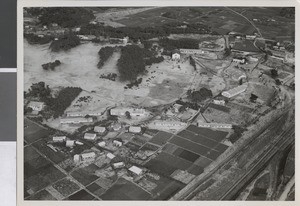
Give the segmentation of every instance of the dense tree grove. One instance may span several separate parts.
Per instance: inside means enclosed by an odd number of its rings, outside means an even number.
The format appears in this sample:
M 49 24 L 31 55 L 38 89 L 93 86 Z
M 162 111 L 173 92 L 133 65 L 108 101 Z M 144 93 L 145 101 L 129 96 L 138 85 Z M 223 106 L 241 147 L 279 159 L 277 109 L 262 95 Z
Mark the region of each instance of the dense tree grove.
M 100 58 L 99 63 L 97 65 L 98 68 L 101 68 L 104 64 L 113 54 L 115 50 L 115 47 L 111 47 L 107 46 L 108 47 L 102 47 L 99 51 L 98 53 Z
M 206 88 L 202 88 L 198 91 L 188 91 L 188 99 L 189 99 L 193 102 L 200 102 L 212 97 L 212 91 Z
M 161 45 L 165 50 L 170 51 L 176 49 L 182 48 L 183 49 L 199 49 L 199 44 L 198 40 L 185 38 L 184 39 L 180 39 L 176 40 L 167 38 L 163 38 L 159 40 L 160 47 Z
M 44 7 L 42 8 L 28 8 L 27 11 L 30 14 L 35 16 L 39 16 L 39 18 L 40 24 L 45 25 L 49 25 L 52 23 L 56 23 L 61 26 L 64 27 L 73 27 L 88 23 L 89 22 L 93 19 L 95 18 L 92 12 L 89 10 L 85 8 L 75 7 Z
M 121 55 L 119 59 L 117 64 L 120 75 L 120 79 L 121 81 L 125 81 L 127 80 L 132 81 L 136 80 L 137 76 L 145 71 L 145 64 L 144 60 L 143 49 L 135 45 L 130 45 L 123 47 L 121 50 Z
M 53 61 L 55 62 L 50 62 L 42 65 L 42 68 L 45 70 L 52 70 L 52 72 L 55 68 L 56 67 L 60 65 L 62 63 L 58 60 Z
M 71 33 L 64 35 L 60 37 L 59 38 L 58 40 L 54 41 L 50 44 L 50 48 L 53 52 L 66 51 L 79 45 L 80 45 L 80 41 L 79 37 L 78 37 L 72 33 Z
M 53 39 L 53 37 L 47 36 L 47 35 L 43 37 L 38 37 L 40 36 L 30 33 L 28 34 L 24 34 L 24 38 L 29 42 L 27 43 L 34 44 L 46 44 L 52 41 Z
M 160 56 L 158 57 L 153 56 L 145 59 L 145 64 L 147 65 L 151 65 L 155 63 L 159 63 L 163 61 L 164 61 L 164 60 L 163 56 Z
M 118 38 L 122 38 L 128 36 L 131 40 L 135 41 L 139 40 L 143 41 L 159 37 L 166 37 L 172 34 L 182 34 L 186 33 L 203 34 L 210 34 L 211 32 L 209 27 L 200 23 L 188 24 L 182 27 L 182 23 L 178 22 L 173 22 L 171 23 L 167 23 L 163 25 L 159 26 L 151 27 L 117 27 L 117 28 L 109 26 L 105 26 L 100 24 L 95 25 L 89 24 L 82 25 L 81 29 L 79 33 L 85 35 L 89 34 L 99 36 Z
M 51 91 L 48 85 L 45 84 L 45 82 L 40 82 L 36 83 L 33 83 L 29 89 L 27 93 L 24 94 L 25 97 L 34 97 L 40 99 L 42 101 L 46 101 L 46 99 L 51 98 Z
M 110 81 L 115 81 L 117 77 L 117 74 L 115 73 L 109 73 L 107 74 L 103 74 L 99 77 L 101 78 L 106 79 L 112 80 Z
M 82 90 L 81 88 L 77 87 L 66 87 L 61 90 L 56 98 L 48 98 L 45 102 L 53 112 L 53 117 L 56 118 L 64 114 L 64 112 L 71 104 L 74 99 L 79 95 Z
M 189 56 L 189 58 L 191 66 L 193 66 L 194 70 L 196 71 L 197 70 L 196 65 L 196 63 L 192 56 Z
M 294 19 L 295 17 L 295 8 L 293 7 L 283 7 L 280 11 L 280 15 L 287 18 L 291 18 Z

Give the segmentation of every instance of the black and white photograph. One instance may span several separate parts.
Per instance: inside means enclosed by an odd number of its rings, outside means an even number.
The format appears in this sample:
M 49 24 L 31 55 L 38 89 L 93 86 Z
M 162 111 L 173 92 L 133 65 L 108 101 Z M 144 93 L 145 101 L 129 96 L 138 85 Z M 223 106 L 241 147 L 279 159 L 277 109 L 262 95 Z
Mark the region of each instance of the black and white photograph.
M 23 175 L 20 186 L 23 192 L 21 202 L 48 201 L 149 201 L 220 201 L 295 201 L 295 7 L 247 6 L 120 6 L 71 6 L 26 6 L 22 8 L 22 45 L 23 49 L 22 100 L 23 139 L 21 143 Z

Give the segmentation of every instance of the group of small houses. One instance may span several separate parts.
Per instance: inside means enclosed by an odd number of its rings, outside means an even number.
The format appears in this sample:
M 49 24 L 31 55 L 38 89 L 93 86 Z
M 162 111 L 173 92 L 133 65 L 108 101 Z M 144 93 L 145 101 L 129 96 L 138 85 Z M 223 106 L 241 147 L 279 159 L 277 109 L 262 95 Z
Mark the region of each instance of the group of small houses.
M 96 154 L 95 152 L 89 152 L 85 153 L 79 154 L 74 155 L 74 163 L 79 164 L 77 163 L 86 162 L 91 162 L 95 160 L 97 155 Z M 127 169 L 132 173 L 136 175 L 140 175 L 143 174 L 143 169 L 140 168 L 136 166 L 132 166 Z M 120 169 L 125 167 L 126 166 L 124 162 L 120 161 L 121 162 L 116 162 L 112 164 L 113 168 L 116 169 Z M 110 152 L 106 154 L 106 157 L 111 160 L 113 160 L 116 156 Z

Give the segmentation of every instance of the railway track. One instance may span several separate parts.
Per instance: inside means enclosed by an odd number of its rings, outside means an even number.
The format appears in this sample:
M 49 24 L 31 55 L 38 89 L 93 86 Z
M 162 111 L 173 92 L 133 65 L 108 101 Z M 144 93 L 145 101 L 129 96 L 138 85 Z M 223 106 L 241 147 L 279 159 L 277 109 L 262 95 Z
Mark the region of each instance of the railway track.
M 287 147 L 294 142 L 294 138 L 290 138 L 294 136 L 295 132 L 293 128 L 293 126 L 291 126 L 278 137 L 276 142 L 269 147 L 267 151 L 263 152 L 262 157 L 259 158 L 250 169 L 235 182 L 229 190 L 227 190 L 225 194 L 223 194 L 219 200 L 233 200 L 236 195 L 244 186 L 244 185 L 252 180 L 254 176 L 262 171 L 272 158 L 277 152 L 279 150 L 281 150 Z
M 214 168 L 206 175 L 200 179 L 195 179 L 193 185 L 190 185 L 189 188 L 184 189 L 180 191 L 171 198 L 170 200 L 190 200 L 194 198 L 200 191 L 201 193 L 201 186 L 209 181 L 213 175 L 214 174 L 220 169 L 227 165 L 233 158 L 238 156 L 244 153 L 244 151 L 248 150 L 248 149 L 252 143 L 253 144 L 257 139 L 259 137 L 266 131 L 271 130 L 274 126 L 280 119 L 285 117 L 285 115 L 288 115 L 289 110 L 291 106 L 289 106 L 284 111 L 283 110 L 281 115 L 280 115 L 275 119 L 257 132 L 250 138 L 248 139 L 249 140 L 244 142 L 242 147 L 236 151 L 232 153 L 224 160 Z

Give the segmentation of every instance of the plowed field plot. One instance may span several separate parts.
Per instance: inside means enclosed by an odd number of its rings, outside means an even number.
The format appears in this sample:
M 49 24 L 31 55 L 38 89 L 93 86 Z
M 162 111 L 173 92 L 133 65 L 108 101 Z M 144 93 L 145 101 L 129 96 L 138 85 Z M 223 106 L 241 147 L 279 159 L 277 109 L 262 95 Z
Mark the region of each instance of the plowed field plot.
M 55 189 L 61 194 L 65 197 L 67 197 L 73 193 L 80 189 L 80 188 L 75 182 L 68 178 L 64 178 L 66 179 L 62 179 L 51 186 Z
M 86 188 L 95 195 L 99 197 L 105 192 L 105 189 L 98 185 L 99 184 L 94 183 L 90 185 Z
M 57 164 L 67 159 L 68 158 L 67 155 L 60 151 L 55 152 L 50 148 L 47 145 L 47 141 L 45 139 L 41 139 L 34 143 L 33 144 L 38 150 L 46 156 L 52 161 Z
M 222 153 L 226 150 L 227 150 L 228 146 L 223 144 L 219 143 L 214 149 Z
M 140 149 L 145 151 L 146 150 L 155 151 L 159 149 L 159 147 L 155 145 L 148 143 L 147 143 Z
M 181 137 L 192 141 L 207 147 L 211 148 L 215 147 L 218 143 L 218 142 L 212 140 L 201 135 L 188 130 L 184 130 L 177 134 L 177 135 Z
M 185 150 L 183 148 L 179 148 L 175 150 L 173 154 L 174 155 L 181 158 L 191 162 L 193 162 L 199 158 L 200 156 L 192 152 Z
M 185 149 L 193 152 L 200 155 L 204 155 L 205 156 L 210 149 L 210 148 L 205 147 L 196 143 L 185 139 L 178 136 L 174 136 L 169 142 L 174 144 Z
M 186 160 L 172 155 L 164 152 L 162 152 L 155 158 L 149 161 L 146 165 L 150 170 L 163 175 L 170 176 L 175 170 L 179 169 L 184 170 L 188 170 L 192 165 L 192 163 Z M 194 174 L 197 175 L 201 174 L 202 168 L 199 167 L 199 170 Z
M 67 198 L 69 200 L 93 200 L 94 198 L 95 197 L 90 194 L 85 190 L 81 190 L 79 191 Z
M 56 200 L 56 198 L 51 195 L 47 190 L 43 190 L 39 192 L 32 196 L 27 199 L 29 200 Z
M 59 170 L 51 164 L 48 160 L 41 156 L 30 146 L 29 146 L 25 148 L 24 159 L 24 191 L 26 195 L 24 196 L 27 196 L 44 188 L 56 181 L 66 176 Z
M 230 112 L 230 108 L 225 106 L 215 104 L 211 103 L 210 102 L 209 107 L 219 110 L 220 111 L 222 111 L 228 113 Z
M 125 146 L 129 148 L 133 151 L 137 152 L 139 150 L 140 146 L 140 145 L 135 144 L 131 142 L 128 142 Z
M 161 131 L 153 137 L 150 141 L 150 142 L 161 146 L 162 145 L 166 143 L 172 136 L 173 134 Z
M 203 156 L 199 157 L 194 163 L 194 164 L 198 165 L 203 168 L 207 167 L 207 166 L 213 161 Z
M 86 167 L 82 168 L 81 168 L 71 173 L 72 177 L 73 177 L 82 184 L 86 186 L 87 185 L 98 179 L 98 176 L 94 175 L 94 172 L 98 169 L 100 168 L 93 164 L 90 165 Z
M 37 125 L 30 121 L 26 119 L 25 119 L 24 123 L 25 127 L 24 132 L 24 139 L 29 143 L 31 143 L 39 139 L 48 137 L 51 133 L 49 130 L 45 129 L 42 127 Z
M 119 178 L 116 183 L 104 193 L 101 197 L 101 199 L 106 200 L 149 200 L 151 197 L 151 195 L 147 192 L 133 183 L 129 181 L 122 178 Z
M 220 131 L 215 131 L 210 129 L 204 128 L 200 128 L 194 125 L 190 125 L 187 129 L 188 130 L 201 135 L 209 138 L 215 141 L 219 142 L 223 140 L 227 136 L 228 132 Z

